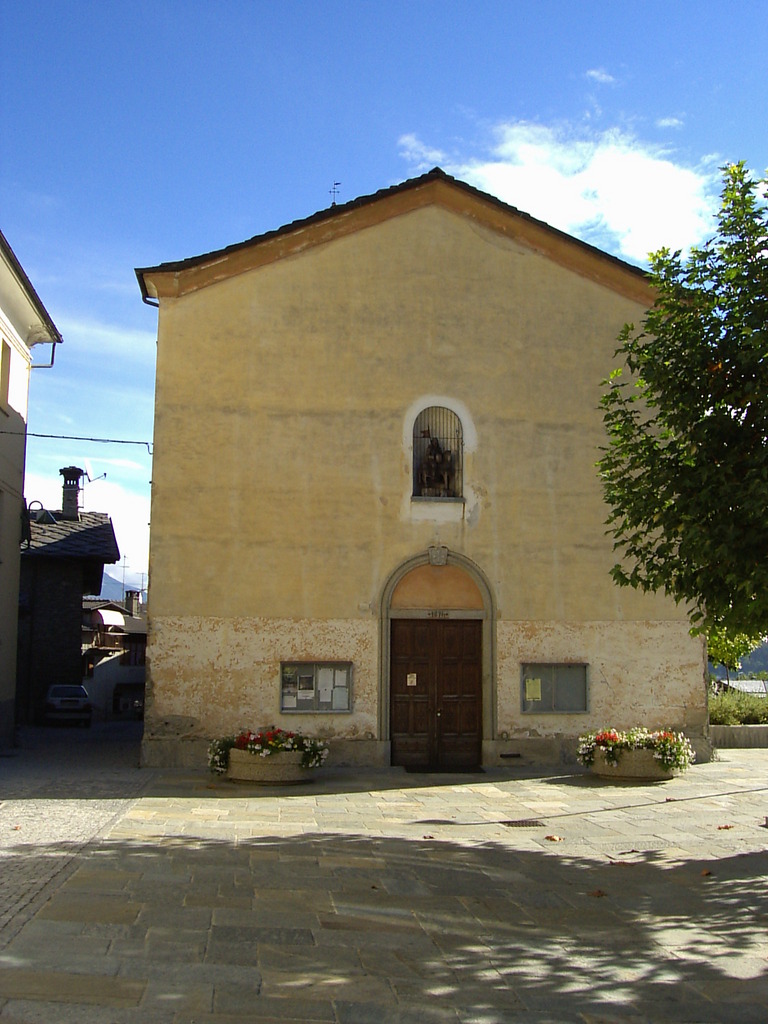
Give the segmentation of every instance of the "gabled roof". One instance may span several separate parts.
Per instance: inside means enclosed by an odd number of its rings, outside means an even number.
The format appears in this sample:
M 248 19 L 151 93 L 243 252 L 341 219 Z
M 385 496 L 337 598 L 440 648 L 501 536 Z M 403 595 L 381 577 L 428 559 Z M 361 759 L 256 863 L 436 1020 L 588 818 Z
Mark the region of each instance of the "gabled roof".
M 645 305 L 651 305 L 653 298 L 648 276 L 645 271 L 551 226 L 436 168 L 423 175 L 341 205 L 334 205 L 313 215 L 225 248 L 178 261 L 135 269 L 144 302 L 157 305 L 163 297 L 175 297 L 346 235 L 424 206 L 436 204 L 473 219 L 541 253 L 554 261 Z
M 760 679 L 732 679 L 728 681 L 720 680 L 730 689 L 761 696 L 768 696 L 768 681 Z
M 91 597 L 84 597 L 82 601 L 82 606 L 84 611 L 92 611 L 104 609 L 110 609 L 122 613 L 126 612 L 125 606 L 114 600 Z
M 117 627 L 120 631 L 124 630 L 125 624 L 125 612 L 109 608 L 101 608 L 94 610 L 93 615 L 100 619 L 103 626 L 108 627 Z
M 133 634 L 140 635 L 147 633 L 147 622 L 145 616 L 131 616 L 126 607 L 115 601 L 86 598 L 82 602 L 83 612 L 89 612 L 101 621 L 102 625 L 113 628 L 113 632 L 120 632 L 125 635 Z M 83 626 L 84 630 L 93 629 L 93 627 Z
M 54 511 L 43 521 L 31 520 L 30 525 L 30 545 L 21 551 L 24 557 L 62 558 L 105 563 L 119 562 L 120 554 L 110 517 L 105 513 L 80 511 L 78 520 L 63 519 L 61 512 Z

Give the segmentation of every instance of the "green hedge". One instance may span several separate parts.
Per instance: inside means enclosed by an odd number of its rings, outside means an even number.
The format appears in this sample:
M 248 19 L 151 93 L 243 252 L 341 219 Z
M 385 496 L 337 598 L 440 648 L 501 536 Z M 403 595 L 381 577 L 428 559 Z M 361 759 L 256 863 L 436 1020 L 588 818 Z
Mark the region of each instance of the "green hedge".
M 729 691 L 716 694 L 709 694 L 709 716 L 710 724 L 715 725 L 768 724 L 768 698 L 734 691 Z

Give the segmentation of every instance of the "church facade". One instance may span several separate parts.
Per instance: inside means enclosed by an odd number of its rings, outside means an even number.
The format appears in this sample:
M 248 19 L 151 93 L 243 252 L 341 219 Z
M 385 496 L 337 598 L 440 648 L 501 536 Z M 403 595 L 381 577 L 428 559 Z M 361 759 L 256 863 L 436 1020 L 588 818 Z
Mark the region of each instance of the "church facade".
M 706 748 L 705 650 L 701 639 L 691 637 L 685 611 L 666 598 L 617 588 L 608 573 L 615 559 L 605 528 L 607 513 L 595 465 L 604 436 L 598 402 L 623 323 L 640 320 L 654 300 L 644 272 L 579 241 L 437 170 L 217 252 L 136 271 L 144 300 L 159 307 L 150 569 L 148 671 L 144 758 L 147 764 L 200 764 L 210 737 L 273 724 L 329 738 L 332 761 L 449 770 L 504 764 L 506 758 L 548 762 L 573 759 L 578 734 L 604 725 L 684 729 L 703 753 Z

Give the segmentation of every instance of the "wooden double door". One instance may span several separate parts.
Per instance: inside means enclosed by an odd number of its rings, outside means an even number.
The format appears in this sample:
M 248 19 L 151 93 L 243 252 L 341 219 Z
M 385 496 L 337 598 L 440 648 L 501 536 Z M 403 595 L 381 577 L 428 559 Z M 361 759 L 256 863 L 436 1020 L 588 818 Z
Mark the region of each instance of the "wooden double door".
M 478 619 L 422 619 L 391 619 L 390 684 L 390 732 L 393 765 L 441 771 L 474 769 L 481 764 L 482 718 L 482 621 Z

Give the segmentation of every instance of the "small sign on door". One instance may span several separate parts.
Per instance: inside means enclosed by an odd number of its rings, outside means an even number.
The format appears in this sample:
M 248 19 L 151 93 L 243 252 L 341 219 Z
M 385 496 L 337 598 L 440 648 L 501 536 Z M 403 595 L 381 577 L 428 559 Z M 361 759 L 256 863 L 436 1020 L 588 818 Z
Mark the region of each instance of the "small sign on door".
M 414 686 L 413 687 L 417 686 L 417 673 L 409 673 L 406 678 L 406 682 L 408 687 Z

